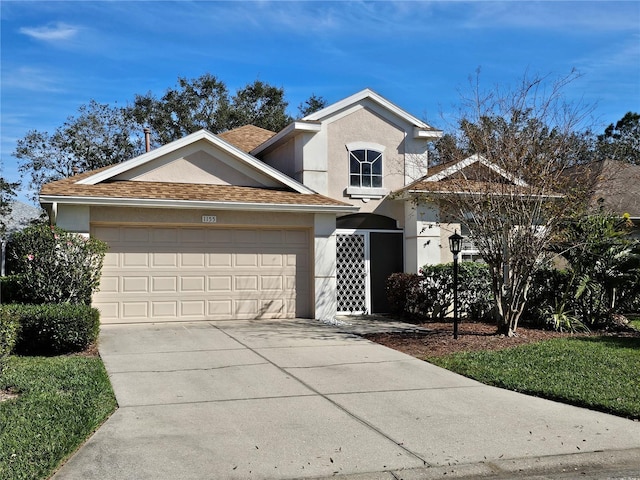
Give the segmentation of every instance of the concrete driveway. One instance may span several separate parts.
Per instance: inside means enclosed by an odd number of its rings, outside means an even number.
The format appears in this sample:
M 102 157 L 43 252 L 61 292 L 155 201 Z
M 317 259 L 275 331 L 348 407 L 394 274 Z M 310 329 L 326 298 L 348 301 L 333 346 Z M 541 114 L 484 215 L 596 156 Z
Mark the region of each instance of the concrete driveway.
M 309 478 L 348 475 L 358 479 L 411 479 L 471 477 L 548 472 L 584 472 L 615 466 L 640 472 L 640 423 L 486 386 L 324 324 L 311 320 L 285 320 L 112 325 L 102 327 L 100 351 L 111 379 L 120 408 L 56 475 L 54 479 L 234 479 Z

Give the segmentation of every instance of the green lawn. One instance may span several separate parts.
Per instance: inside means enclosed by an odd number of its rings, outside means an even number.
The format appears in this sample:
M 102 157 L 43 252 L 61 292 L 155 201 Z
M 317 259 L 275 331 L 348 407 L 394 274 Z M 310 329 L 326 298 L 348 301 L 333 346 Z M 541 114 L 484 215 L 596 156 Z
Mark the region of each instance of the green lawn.
M 640 338 L 594 337 L 558 339 L 497 351 L 468 352 L 441 357 L 429 357 L 425 360 L 487 384 L 631 418 L 640 420 Z
M 8 367 L 0 378 L 0 390 L 9 387 L 19 394 L 18 398 L 0 402 L 0 479 L 37 479 L 48 478 L 61 462 L 73 453 L 86 439 L 116 409 L 116 400 L 100 357 L 63 356 L 55 357 L 14 357 L 9 358 Z

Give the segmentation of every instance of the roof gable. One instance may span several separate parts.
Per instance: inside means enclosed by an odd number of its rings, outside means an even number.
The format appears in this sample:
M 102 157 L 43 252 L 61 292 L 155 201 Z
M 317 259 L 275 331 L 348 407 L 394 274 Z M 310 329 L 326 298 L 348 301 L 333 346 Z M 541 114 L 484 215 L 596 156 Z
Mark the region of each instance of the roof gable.
M 262 186 L 272 188 L 287 188 L 299 193 L 309 194 L 313 191 L 204 129 L 170 143 L 132 159 L 85 176 L 76 182 L 81 185 L 96 185 L 104 182 L 122 180 L 145 182 L 184 183 L 253 186 Z
M 373 91 L 367 88 L 359 92 L 309 115 L 305 116 L 301 121 L 324 121 L 330 118 L 359 105 L 368 105 L 380 113 L 381 111 L 399 118 L 414 127 L 414 136 L 419 137 L 432 137 L 436 138 L 440 136 L 442 132 L 434 128 L 407 112 Z
M 460 161 L 449 164 L 444 164 L 432 169 L 432 172 L 419 181 L 426 182 L 436 182 L 448 179 L 461 178 L 465 178 L 473 180 L 481 180 L 481 177 L 486 179 L 486 175 L 479 175 L 480 170 L 489 171 L 497 182 L 502 179 L 517 186 L 524 187 L 528 186 L 525 181 L 510 174 L 500 167 L 489 161 L 483 156 L 478 154 L 474 154 Z

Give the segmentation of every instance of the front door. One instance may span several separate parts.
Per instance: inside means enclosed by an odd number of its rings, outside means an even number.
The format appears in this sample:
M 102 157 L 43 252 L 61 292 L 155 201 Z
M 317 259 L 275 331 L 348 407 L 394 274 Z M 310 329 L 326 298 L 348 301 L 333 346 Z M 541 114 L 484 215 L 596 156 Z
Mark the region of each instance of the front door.
M 386 280 L 393 273 L 403 271 L 403 236 L 402 231 L 337 230 L 337 301 L 339 314 L 355 314 L 388 313 L 389 309 L 386 292 Z
M 339 314 L 368 314 L 370 309 L 368 290 L 368 275 L 369 271 L 368 260 L 368 237 L 366 233 L 354 232 L 350 233 L 338 233 L 336 237 L 337 251 L 337 301 Z

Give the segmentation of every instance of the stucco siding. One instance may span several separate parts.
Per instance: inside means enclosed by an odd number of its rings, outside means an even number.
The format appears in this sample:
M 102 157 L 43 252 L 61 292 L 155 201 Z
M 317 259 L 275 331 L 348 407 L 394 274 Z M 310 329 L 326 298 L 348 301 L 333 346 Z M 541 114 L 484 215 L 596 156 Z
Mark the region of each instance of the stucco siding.
M 404 184 L 405 131 L 367 108 L 361 108 L 328 124 L 328 183 L 329 187 L 328 196 L 348 202 L 361 207 L 361 211 L 368 212 L 373 212 L 381 201 L 372 199 L 367 202 L 349 197 L 345 191 L 349 184 L 349 159 L 346 145 L 355 142 L 368 142 L 385 145 L 383 169 L 383 188 L 390 191 L 402 188 Z
M 216 216 L 216 226 L 254 226 L 265 225 L 297 228 L 301 227 L 312 228 L 314 224 L 314 214 L 307 214 L 263 211 L 255 212 L 188 209 L 136 208 L 101 207 L 91 207 L 91 223 L 144 224 L 202 225 L 202 216 Z

